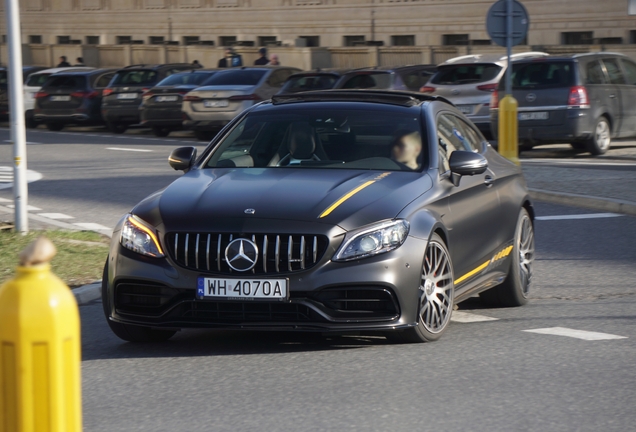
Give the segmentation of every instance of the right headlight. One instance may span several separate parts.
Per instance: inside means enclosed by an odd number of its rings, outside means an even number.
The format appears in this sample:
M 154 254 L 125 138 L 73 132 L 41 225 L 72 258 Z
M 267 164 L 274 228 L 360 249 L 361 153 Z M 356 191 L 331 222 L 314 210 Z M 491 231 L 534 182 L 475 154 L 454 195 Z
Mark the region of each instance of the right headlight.
M 334 261 L 346 261 L 363 258 L 391 251 L 402 245 L 407 238 L 410 226 L 408 221 L 404 220 L 396 220 L 392 221 L 387 221 L 376 224 L 354 231 L 347 233 L 344 241 L 332 259 Z
M 134 215 L 128 215 L 122 227 L 121 232 L 120 242 L 123 247 L 143 255 L 154 257 L 163 257 L 164 253 L 160 244 L 155 230 L 142 220 Z

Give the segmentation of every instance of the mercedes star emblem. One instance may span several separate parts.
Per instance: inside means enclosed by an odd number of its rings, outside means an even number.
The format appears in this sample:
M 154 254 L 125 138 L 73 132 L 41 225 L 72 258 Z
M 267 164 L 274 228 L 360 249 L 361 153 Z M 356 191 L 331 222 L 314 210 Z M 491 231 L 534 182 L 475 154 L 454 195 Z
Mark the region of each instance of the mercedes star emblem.
M 458 95 L 460 94 L 460 90 L 456 89 L 452 89 L 451 92 L 452 95 Z
M 258 257 L 258 248 L 255 243 L 248 239 L 238 238 L 229 243 L 225 251 L 225 255 L 226 261 L 230 268 L 236 271 L 243 272 L 251 270 L 256 264 Z
M 247 214 L 255 214 L 255 209 L 251 208 L 248 208 L 244 210 L 244 213 Z
M 536 94 L 532 93 L 528 93 L 526 96 L 526 100 L 529 102 L 534 102 L 536 99 Z

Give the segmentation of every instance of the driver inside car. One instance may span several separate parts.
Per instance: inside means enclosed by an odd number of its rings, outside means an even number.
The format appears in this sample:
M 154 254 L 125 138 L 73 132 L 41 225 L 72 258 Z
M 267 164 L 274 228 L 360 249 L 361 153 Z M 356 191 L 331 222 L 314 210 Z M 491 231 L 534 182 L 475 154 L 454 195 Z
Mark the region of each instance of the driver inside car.
M 422 150 L 422 143 L 420 133 L 416 131 L 416 132 L 401 131 L 396 134 L 396 138 L 393 140 L 391 148 L 391 159 L 406 166 L 413 170 L 421 169 L 418 160 Z

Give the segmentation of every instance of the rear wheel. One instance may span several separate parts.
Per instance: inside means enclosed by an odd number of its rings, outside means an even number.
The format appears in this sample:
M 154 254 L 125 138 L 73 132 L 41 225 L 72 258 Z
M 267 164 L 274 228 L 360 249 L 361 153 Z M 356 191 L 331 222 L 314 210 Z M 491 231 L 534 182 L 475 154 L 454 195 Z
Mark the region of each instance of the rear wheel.
M 159 342 L 169 340 L 177 331 L 154 329 L 149 327 L 113 322 L 110 318 L 110 305 L 108 301 L 109 297 L 107 288 L 108 280 L 108 260 L 103 270 L 102 287 L 102 303 L 106 320 L 112 332 L 121 339 L 130 342 Z
M 38 124 L 32 115 L 26 115 L 25 118 L 25 127 L 30 129 L 37 128 Z
M 107 122 L 107 126 L 111 132 L 118 134 L 122 134 L 127 130 L 128 126 L 127 124 L 118 122 Z
M 64 124 L 62 123 L 46 123 L 46 126 L 48 130 L 53 131 L 60 131 L 64 128 Z
M 416 326 L 400 332 L 393 332 L 386 335 L 389 339 L 398 342 L 414 343 L 434 341 L 440 338 L 448 326 L 454 305 L 454 288 L 452 264 L 449 253 L 443 241 L 437 234 L 433 234 L 427 246 L 423 263 L 421 281 L 419 289 L 420 299 L 418 303 L 418 322 Z
M 165 137 L 169 135 L 172 130 L 170 128 L 164 127 L 160 127 L 156 126 L 152 128 L 152 130 L 155 136 L 160 137 Z
M 532 271 L 534 259 L 534 233 L 532 221 L 526 209 L 524 207 L 519 214 L 511 256 L 511 260 L 509 274 L 502 284 L 480 294 L 480 296 L 484 301 L 493 306 L 510 307 L 522 306 L 526 304 L 532 278 Z
M 591 139 L 587 143 L 587 150 L 593 155 L 601 155 L 607 152 L 611 145 L 611 130 L 608 119 L 603 116 L 598 119 Z

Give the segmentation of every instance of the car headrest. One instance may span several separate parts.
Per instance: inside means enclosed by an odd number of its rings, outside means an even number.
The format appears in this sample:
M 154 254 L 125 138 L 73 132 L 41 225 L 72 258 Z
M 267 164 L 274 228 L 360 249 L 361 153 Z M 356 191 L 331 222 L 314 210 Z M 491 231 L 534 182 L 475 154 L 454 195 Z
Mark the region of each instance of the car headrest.
M 292 158 L 299 160 L 311 159 L 315 152 L 316 146 L 313 130 L 308 123 L 298 122 L 291 125 L 288 147 L 289 152 Z

